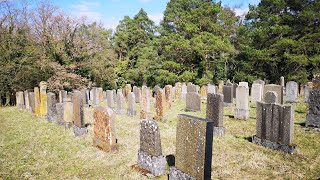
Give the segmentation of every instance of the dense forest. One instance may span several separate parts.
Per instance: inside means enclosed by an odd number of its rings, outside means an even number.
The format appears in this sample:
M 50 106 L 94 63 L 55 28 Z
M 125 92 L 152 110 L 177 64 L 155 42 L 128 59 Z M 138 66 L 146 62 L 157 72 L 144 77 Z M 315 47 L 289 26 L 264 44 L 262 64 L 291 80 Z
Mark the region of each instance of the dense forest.
M 178 82 L 193 82 L 200 85 L 215 83 L 219 80 L 244 81 L 252 82 L 257 79 L 266 79 L 275 84 L 282 75 L 288 80 L 304 83 L 311 79 L 313 75 L 320 72 L 320 1 L 314 0 L 263 0 L 256 6 L 250 6 L 249 11 L 244 19 L 237 16 L 231 8 L 222 6 L 221 2 L 202 0 L 170 0 L 164 12 L 164 18 L 157 27 L 142 8 L 134 17 L 124 16 L 115 30 L 107 29 L 100 23 L 87 24 L 84 19 L 74 18 L 48 2 L 43 2 L 31 7 L 26 0 L 21 3 L 8 0 L 1 0 L 0 7 L 0 104 L 10 104 L 9 99 L 17 90 L 31 89 L 42 81 L 47 81 L 49 90 L 54 91 L 61 89 L 69 90 L 83 86 L 100 86 L 106 89 L 123 87 L 127 83 L 138 86 L 145 84 L 149 86 L 171 84 Z

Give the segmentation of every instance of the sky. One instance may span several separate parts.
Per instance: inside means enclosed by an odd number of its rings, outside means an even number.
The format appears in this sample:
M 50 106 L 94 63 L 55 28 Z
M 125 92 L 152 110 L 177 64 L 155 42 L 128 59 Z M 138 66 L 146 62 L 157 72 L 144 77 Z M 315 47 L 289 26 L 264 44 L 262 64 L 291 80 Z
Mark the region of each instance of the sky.
M 169 0 L 53 0 L 52 2 L 66 12 L 72 15 L 77 17 L 81 17 L 85 16 L 88 23 L 96 21 L 103 23 L 104 27 L 108 28 L 115 29 L 118 23 L 123 17 L 127 15 L 131 17 L 138 13 L 142 7 L 147 13 L 150 19 L 154 21 L 158 25 L 163 17 L 163 13 Z M 235 11 L 237 15 L 244 15 L 248 10 L 249 4 L 254 5 L 258 4 L 261 0 L 222 0 L 222 5 L 232 7 Z

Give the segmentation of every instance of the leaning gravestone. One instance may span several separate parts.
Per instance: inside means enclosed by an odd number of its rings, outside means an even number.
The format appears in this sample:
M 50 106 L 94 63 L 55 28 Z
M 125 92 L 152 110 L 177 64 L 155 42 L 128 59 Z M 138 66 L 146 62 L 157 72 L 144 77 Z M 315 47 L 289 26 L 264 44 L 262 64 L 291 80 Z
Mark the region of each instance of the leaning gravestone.
M 40 116 L 45 117 L 47 114 L 47 95 L 46 91 L 47 87 L 47 83 L 43 81 L 41 81 L 39 87 L 40 85 Z
M 135 94 L 133 92 L 129 92 L 128 97 L 128 108 L 127 112 L 128 116 L 132 116 L 130 117 L 136 116 L 137 112 L 136 114 L 136 109 Z
M 36 115 L 40 115 L 40 94 L 39 89 L 40 88 L 36 87 L 34 89 L 34 96 L 35 98 L 34 103 L 35 101 L 34 111 Z
M 298 98 L 298 85 L 297 83 L 293 81 L 290 81 L 286 83 L 286 102 L 289 103 L 297 103 L 298 101 L 297 96 Z
M 253 83 L 252 85 L 251 92 L 251 103 L 255 105 L 257 103 L 255 102 L 260 102 L 262 100 L 263 90 L 262 85 L 257 83 Z
M 213 135 L 216 136 L 223 136 L 225 132 L 225 129 L 223 125 L 223 113 L 224 115 L 223 100 L 224 98 L 222 94 L 218 94 L 208 93 L 207 100 L 206 119 L 213 122 Z
M 249 104 L 249 89 L 248 87 L 239 85 L 237 89 L 236 90 L 236 105 L 234 117 L 235 119 L 248 120 L 249 118 L 249 109 L 250 111 Z
M 158 89 L 156 92 L 156 116 L 153 118 L 158 121 L 166 122 L 168 117 L 167 116 L 167 109 L 166 104 L 165 95 L 162 89 Z
M 283 104 L 283 87 L 279 85 L 272 84 L 268 84 L 264 86 L 264 93 L 263 97 L 265 97 L 266 93 L 269 91 L 275 91 L 277 94 L 277 98 L 278 98 L 276 103 L 281 104 Z
M 94 127 L 93 131 L 94 133 L 93 142 L 93 146 L 97 147 L 102 150 L 108 152 L 117 150 L 117 141 L 115 131 L 115 119 L 113 114 L 113 110 L 107 107 L 98 106 L 94 108 L 94 116 L 93 114 L 94 120 Z
M 82 96 L 80 91 L 75 91 L 73 94 L 73 100 L 72 98 L 73 104 L 73 122 L 74 126 L 73 127 L 74 133 L 76 136 L 80 136 L 86 134 L 87 134 L 88 131 L 85 125 L 84 120 L 83 107 L 83 103 Z
M 213 122 L 203 119 L 188 115 L 178 114 L 178 119 L 176 135 L 176 148 L 175 163 L 175 167 L 171 167 L 170 166 L 168 180 L 184 179 L 211 179 L 212 155 L 213 133 Z
M 73 122 L 73 103 L 71 102 L 71 98 L 64 98 L 63 100 L 64 104 L 63 113 L 64 123 L 66 128 L 71 128 L 73 123 L 72 120 Z
M 292 154 L 297 148 L 297 146 L 293 145 L 294 125 L 294 108 L 290 105 L 283 105 L 277 104 L 277 96 L 276 92 L 270 91 L 266 93 L 264 98 L 265 102 L 257 102 L 257 106 L 256 115 L 257 113 L 256 132 L 257 134 L 254 136 L 252 141 L 257 144 L 263 146 L 277 150 L 280 150 Z
M 232 107 L 233 105 L 233 86 L 223 86 L 223 90 L 222 93 L 223 91 L 224 101 L 224 106 L 227 106 Z
M 159 176 L 165 173 L 166 161 L 165 157 L 162 154 L 161 142 L 160 135 L 160 130 L 158 125 L 155 121 L 151 120 L 143 120 L 140 124 L 140 147 L 138 153 L 138 166 L 143 167 L 141 168 L 145 169 L 155 176 Z
M 56 95 L 53 93 L 49 92 L 48 94 L 47 92 L 47 117 L 46 117 L 49 122 L 55 122 L 57 119 L 56 102 Z
M 199 94 L 194 92 L 190 92 L 192 93 L 187 93 L 186 98 L 186 111 L 201 111 L 201 98 Z
M 312 90 L 310 90 L 309 95 L 309 101 L 308 99 L 309 108 L 306 119 L 306 123 L 305 126 L 308 127 L 314 127 L 319 128 L 320 126 L 320 75 L 317 75 L 313 77 Z

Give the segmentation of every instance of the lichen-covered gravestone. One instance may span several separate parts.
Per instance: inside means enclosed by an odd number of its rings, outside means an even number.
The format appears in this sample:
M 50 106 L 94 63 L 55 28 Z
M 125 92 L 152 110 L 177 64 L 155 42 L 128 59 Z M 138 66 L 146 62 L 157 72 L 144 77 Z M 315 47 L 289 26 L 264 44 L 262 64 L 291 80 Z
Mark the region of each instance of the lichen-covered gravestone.
M 132 116 L 130 117 L 136 116 L 137 112 L 136 114 L 136 109 L 135 94 L 133 92 L 129 92 L 128 97 L 128 108 L 127 112 L 128 116 Z
M 208 92 L 207 91 L 207 86 L 203 85 L 205 86 L 201 86 L 200 91 L 201 100 L 202 99 L 206 99 L 207 97 Z
M 49 122 L 55 122 L 57 119 L 56 102 L 56 95 L 53 93 L 49 92 L 48 94 L 47 92 L 47 117 L 46 117 Z
M 174 93 L 175 99 L 181 99 L 181 95 L 182 85 L 180 82 L 176 82 L 178 83 L 175 83 L 175 92 Z
M 145 169 L 155 176 L 159 176 L 165 173 L 165 170 L 166 162 L 165 158 L 162 154 L 161 142 L 160 135 L 160 131 L 159 127 L 155 121 L 151 120 L 147 119 L 149 120 L 145 120 L 141 121 L 140 126 L 140 147 L 138 153 L 138 164 L 141 168 Z
M 222 90 L 224 97 L 224 106 L 232 107 L 233 105 L 233 86 L 223 86 L 223 90 Z
M 200 94 L 199 94 L 195 92 L 190 92 L 192 93 L 187 93 L 186 98 L 186 111 L 201 111 L 201 99 Z
M 73 115 L 74 117 L 73 110 L 73 103 L 71 102 L 71 98 L 65 98 L 63 99 L 64 105 L 63 112 L 64 124 L 66 128 L 71 128 L 73 123 L 72 120 L 73 122 Z
M 172 92 L 172 86 L 170 85 L 166 85 L 165 88 L 165 95 L 166 103 L 168 108 L 171 108 L 173 99 Z
M 43 81 L 41 81 L 39 87 L 40 85 L 40 116 L 45 117 L 47 114 L 47 93 L 46 91 L 47 87 L 47 83 Z
M 276 103 L 281 104 L 283 104 L 283 86 L 272 84 L 268 84 L 264 86 L 264 92 L 263 97 L 265 97 L 266 93 L 269 91 L 273 91 L 277 93 L 277 99 Z
M 308 99 L 309 108 L 306 119 L 306 127 L 314 127 L 319 128 L 320 126 L 320 75 L 315 75 L 312 82 L 312 88 L 309 93 L 309 101 Z
M 268 91 L 264 98 L 265 102 L 257 102 L 257 107 L 256 112 L 257 116 L 256 129 L 256 135 L 254 136 L 252 141 L 257 144 L 263 146 L 277 150 L 280 150 L 288 153 L 293 154 L 297 147 L 297 146 L 293 144 L 294 132 L 294 108 L 290 105 L 285 105 L 283 106 L 277 103 L 278 98 L 276 92 L 272 91 Z
M 165 95 L 162 89 L 158 89 L 156 92 L 156 116 L 153 118 L 158 121 L 166 122 L 168 117 L 167 116 L 167 109 L 166 104 Z
M 168 180 L 187 179 L 193 179 L 191 180 L 200 179 L 207 179 L 211 179 L 212 155 L 213 133 L 213 122 L 208 120 L 195 117 L 188 115 L 178 114 L 178 119 L 176 135 L 176 148 L 175 163 L 175 167 L 170 167 Z
M 87 134 L 88 131 L 85 125 L 84 120 L 83 107 L 83 103 L 82 96 L 80 91 L 75 91 L 73 94 L 73 100 L 72 98 L 73 104 L 73 122 L 74 126 L 73 127 L 74 133 L 76 136 L 80 136 L 86 134 Z
M 150 112 L 151 104 L 150 99 L 151 97 L 149 88 L 146 86 L 142 86 L 142 91 L 141 102 L 141 106 L 140 119 L 148 119 Z
M 225 129 L 223 125 L 223 116 L 224 112 L 223 103 L 223 99 L 224 99 L 222 94 L 218 94 L 208 93 L 207 100 L 206 119 L 213 122 L 213 135 L 216 136 L 223 136 L 225 132 Z
M 93 142 L 93 146 L 97 147 L 102 150 L 108 152 L 117 150 L 117 141 L 115 131 L 115 119 L 113 114 L 113 110 L 107 107 L 98 106 L 94 108 L 93 118 L 94 116 L 94 127 L 93 131 L 94 133 Z
M 286 83 L 286 102 L 289 103 L 297 103 L 298 101 L 297 96 L 298 98 L 298 85 L 297 83 L 293 81 L 290 81 Z
M 235 113 L 234 115 L 235 119 L 248 120 L 249 118 L 249 89 L 248 87 L 239 85 L 237 89 L 236 90 L 236 104 Z
M 34 111 L 36 115 L 40 115 L 40 94 L 39 89 L 40 88 L 36 87 L 34 89 L 34 93 L 35 101 L 34 99 L 35 104 L 34 107 Z

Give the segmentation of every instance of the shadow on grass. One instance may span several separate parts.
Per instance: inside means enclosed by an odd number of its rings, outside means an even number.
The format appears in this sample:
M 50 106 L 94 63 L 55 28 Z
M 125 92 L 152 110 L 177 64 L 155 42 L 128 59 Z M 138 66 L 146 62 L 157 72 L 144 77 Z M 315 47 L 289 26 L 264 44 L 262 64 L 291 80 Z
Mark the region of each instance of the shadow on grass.
M 305 127 L 305 122 L 298 122 L 300 123 L 295 123 L 293 124 L 299 125 L 303 127 Z
M 296 113 L 301 114 L 305 114 L 307 112 L 303 110 L 295 110 Z
M 244 137 L 239 136 L 235 136 L 236 138 L 243 139 L 249 142 L 252 142 L 252 136 Z
M 167 163 L 169 167 L 171 166 L 175 166 L 175 156 L 171 154 L 172 155 L 167 155 L 166 158 Z
M 225 117 L 234 118 L 234 115 L 224 115 Z

